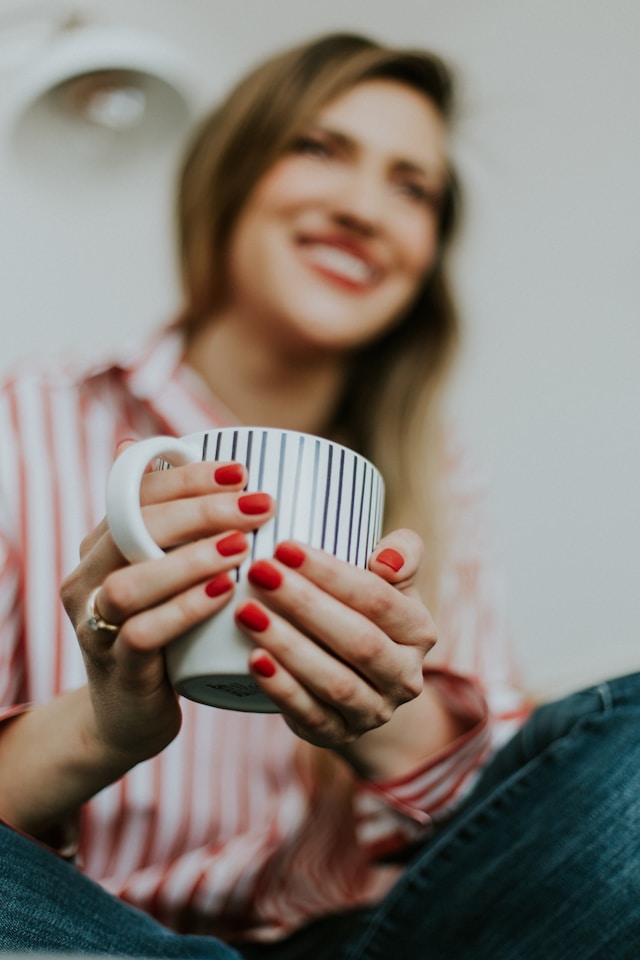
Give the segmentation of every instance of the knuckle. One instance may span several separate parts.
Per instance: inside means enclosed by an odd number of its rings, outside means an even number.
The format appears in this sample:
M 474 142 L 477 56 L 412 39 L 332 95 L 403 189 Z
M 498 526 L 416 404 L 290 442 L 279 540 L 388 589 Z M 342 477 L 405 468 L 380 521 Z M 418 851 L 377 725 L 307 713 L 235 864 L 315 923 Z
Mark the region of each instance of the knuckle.
M 190 568 L 196 574 L 201 571 L 210 571 L 213 564 L 220 564 L 223 558 L 217 550 L 215 546 L 210 540 L 200 539 L 194 541 L 188 545 L 185 558 Z
M 375 589 L 371 590 L 368 600 L 368 615 L 375 621 L 382 620 L 386 618 L 391 611 L 393 603 L 397 603 L 397 593 L 394 588 L 386 584 L 378 583 Z
M 422 693 L 424 688 L 424 678 L 421 669 L 413 671 L 410 675 L 404 682 L 402 686 L 403 695 L 402 696 L 402 702 L 406 702 L 414 699 Z
M 340 745 L 345 746 L 349 745 L 358 740 L 360 736 L 361 736 L 372 728 L 370 726 L 365 728 L 356 730 L 352 729 L 344 730 L 341 734 L 338 741 Z
M 359 633 L 357 645 L 358 657 L 358 662 L 361 667 L 366 670 L 377 663 L 383 652 L 386 638 L 372 624 L 369 628 L 365 628 Z
M 395 709 L 395 706 L 385 699 L 380 699 L 371 714 L 371 726 L 375 728 L 382 726 L 391 720 Z
M 145 641 L 147 635 L 139 617 L 133 617 L 124 622 L 118 634 L 118 641 L 130 649 L 138 651 L 144 650 L 147 645 Z
M 197 623 L 202 616 L 202 607 L 191 592 L 188 592 L 176 595 L 174 599 L 177 612 L 177 618 L 176 629 L 181 632 Z
M 140 486 L 140 500 L 142 505 L 154 504 L 161 501 L 165 498 L 171 499 L 190 496 L 193 492 L 193 485 L 191 473 L 187 467 L 183 466 L 176 467 L 172 466 L 168 468 L 152 469 L 143 474 Z
M 422 631 L 419 636 L 417 644 L 418 648 L 426 654 L 429 651 L 436 645 L 437 639 L 436 632 L 432 629 Z
M 209 530 L 216 527 L 220 522 L 222 516 L 221 511 L 221 493 L 209 496 L 203 496 L 199 498 L 197 502 L 198 517 L 202 529 Z
M 320 708 L 310 711 L 305 717 L 305 726 L 312 735 L 313 741 L 318 744 L 323 744 L 335 740 L 334 731 L 334 725 L 326 713 Z
M 129 578 L 115 574 L 111 574 L 106 577 L 101 586 L 100 591 L 103 606 L 123 614 L 131 605 L 134 598 L 134 590 Z
M 83 537 L 80 543 L 79 550 L 79 555 L 81 559 L 85 557 L 88 554 L 92 548 L 93 544 L 93 533 L 89 533 Z
M 356 697 L 359 685 L 359 682 L 353 673 L 346 673 L 332 681 L 332 698 L 338 705 L 345 706 L 352 704 Z
M 192 495 L 197 489 L 197 485 L 195 481 L 194 471 L 185 466 L 172 467 L 170 477 L 173 495 L 177 498 L 188 497 Z
M 75 570 L 74 572 L 66 576 L 61 583 L 59 594 L 65 610 L 69 613 L 72 607 L 75 593 L 75 588 L 78 577 L 77 573 Z

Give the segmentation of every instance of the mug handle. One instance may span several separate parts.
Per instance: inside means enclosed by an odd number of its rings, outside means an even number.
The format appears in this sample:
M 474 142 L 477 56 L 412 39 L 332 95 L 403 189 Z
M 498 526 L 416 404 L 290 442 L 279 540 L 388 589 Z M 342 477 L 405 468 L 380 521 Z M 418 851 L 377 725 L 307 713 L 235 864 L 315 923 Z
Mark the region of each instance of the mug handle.
M 201 460 L 201 449 L 177 438 L 166 436 L 155 436 L 138 442 L 124 450 L 113 463 L 108 480 L 106 498 L 106 516 L 114 540 L 121 553 L 131 562 L 160 558 L 165 553 L 152 538 L 148 531 L 143 519 L 140 501 L 140 486 L 143 475 L 149 463 L 160 456 L 175 466 L 185 465 Z

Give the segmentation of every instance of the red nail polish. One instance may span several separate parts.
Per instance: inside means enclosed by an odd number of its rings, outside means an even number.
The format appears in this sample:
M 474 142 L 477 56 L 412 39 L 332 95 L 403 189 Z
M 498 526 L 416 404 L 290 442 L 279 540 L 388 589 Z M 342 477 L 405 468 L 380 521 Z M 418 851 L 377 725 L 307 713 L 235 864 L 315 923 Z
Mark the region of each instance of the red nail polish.
M 238 506 L 241 512 L 245 514 L 252 515 L 264 513 L 270 509 L 271 505 L 271 498 L 268 494 L 262 493 L 253 493 L 240 496 L 238 500 Z
M 297 568 L 301 566 L 305 558 L 305 554 L 301 548 L 295 544 L 290 542 L 283 542 L 277 546 L 274 554 L 277 559 L 284 564 L 292 568 Z
M 282 574 L 271 564 L 265 560 L 257 560 L 250 568 L 247 575 L 249 581 L 254 585 L 269 590 L 275 589 L 281 585 L 282 581 Z
M 236 613 L 237 619 L 247 628 L 256 632 L 263 632 L 269 625 L 269 618 L 260 607 L 251 602 L 247 602 Z
M 226 557 L 241 553 L 248 548 L 248 544 L 246 536 L 241 532 L 236 532 L 219 539 L 216 544 L 216 548 L 221 555 Z
M 205 590 L 206 593 L 209 597 L 214 598 L 228 592 L 233 586 L 233 582 L 227 573 L 221 573 L 214 578 L 206 585 Z
M 398 572 L 401 569 L 405 562 L 403 556 L 397 551 L 390 548 L 386 548 L 375 558 L 377 562 L 379 562 L 391 568 L 394 572 Z
M 244 471 L 242 465 L 238 463 L 230 463 L 219 466 L 214 472 L 214 478 L 216 482 L 222 485 L 233 485 L 241 482 L 244 478 Z
M 269 678 L 273 677 L 276 671 L 276 666 L 269 656 L 265 653 L 260 653 L 252 660 L 251 665 L 255 672 L 265 678 Z

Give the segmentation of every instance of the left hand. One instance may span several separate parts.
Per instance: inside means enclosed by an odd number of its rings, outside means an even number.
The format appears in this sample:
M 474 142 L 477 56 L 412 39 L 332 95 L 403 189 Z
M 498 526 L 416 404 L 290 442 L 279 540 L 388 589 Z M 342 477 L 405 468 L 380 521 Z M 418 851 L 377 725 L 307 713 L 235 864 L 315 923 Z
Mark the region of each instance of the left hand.
M 363 570 L 324 551 L 299 544 L 279 544 L 273 560 L 255 562 L 248 574 L 259 598 L 244 604 L 235 612 L 238 624 L 258 645 L 249 658 L 255 681 L 279 707 L 288 725 L 300 737 L 318 746 L 339 748 L 389 721 L 398 707 L 422 694 L 424 685 L 422 669 L 424 658 L 435 642 L 434 622 L 412 586 L 423 550 L 419 537 L 410 530 L 397 530 L 380 541 L 369 562 L 369 570 Z

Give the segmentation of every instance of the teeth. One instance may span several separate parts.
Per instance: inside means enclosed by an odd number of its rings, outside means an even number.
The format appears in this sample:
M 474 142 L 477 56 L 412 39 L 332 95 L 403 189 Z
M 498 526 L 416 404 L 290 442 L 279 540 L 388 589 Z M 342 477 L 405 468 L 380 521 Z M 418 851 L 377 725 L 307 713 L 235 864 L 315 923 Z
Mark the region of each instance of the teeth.
M 306 249 L 307 258 L 311 263 L 341 275 L 354 282 L 364 283 L 372 281 L 372 270 L 362 259 L 342 249 L 330 245 L 315 244 Z

